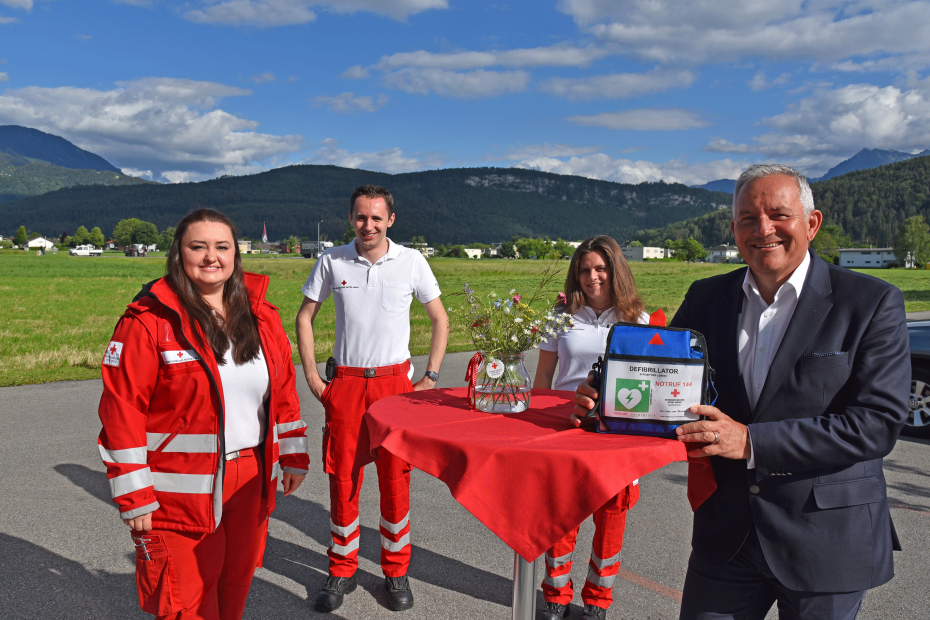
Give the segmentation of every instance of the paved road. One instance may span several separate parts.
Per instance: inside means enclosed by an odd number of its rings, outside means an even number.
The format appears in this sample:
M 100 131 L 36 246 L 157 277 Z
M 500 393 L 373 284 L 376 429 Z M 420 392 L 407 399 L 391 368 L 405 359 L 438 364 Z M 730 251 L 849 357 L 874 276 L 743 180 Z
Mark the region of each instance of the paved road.
M 0 619 L 142 619 L 152 617 L 139 611 L 134 590 L 133 551 L 124 525 L 118 520 L 94 442 L 99 429 L 96 408 L 102 388 L 100 381 L 81 381 L 0 389 L 0 574 Z M 411 611 L 396 614 L 386 610 L 378 559 L 378 503 L 374 469 L 370 465 L 362 498 L 362 530 L 359 581 L 360 587 L 333 616 L 345 618 L 509 618 L 513 552 L 456 503 L 442 483 L 415 470 L 412 485 L 413 561 L 410 572 L 417 604 Z M 302 388 L 303 416 L 309 425 L 312 473 L 295 496 L 280 500 L 272 519 L 264 569 L 258 570 L 244 617 L 257 620 L 326 617 L 312 611 L 310 602 L 324 580 L 329 535 L 327 486 L 319 466 L 322 407 Z M 642 498 L 628 519 L 621 577 L 614 586 L 615 602 L 608 614 L 613 619 L 676 619 L 690 541 L 690 511 L 685 496 L 686 465 L 672 464 L 641 479 Z M 930 443 L 902 439 L 885 463 L 893 516 L 905 550 L 895 555 L 897 578 L 867 595 L 861 619 L 930 618 L 930 593 L 926 577 L 930 559 Z M 461 386 L 468 354 L 450 354 L 443 368 L 440 387 Z M 584 558 L 594 530 L 590 520 L 583 525 L 578 552 Z M 584 583 L 585 561 L 576 565 L 575 583 Z M 419 373 L 425 358 L 414 358 Z M 580 608 L 573 608 L 572 617 L 580 617 Z

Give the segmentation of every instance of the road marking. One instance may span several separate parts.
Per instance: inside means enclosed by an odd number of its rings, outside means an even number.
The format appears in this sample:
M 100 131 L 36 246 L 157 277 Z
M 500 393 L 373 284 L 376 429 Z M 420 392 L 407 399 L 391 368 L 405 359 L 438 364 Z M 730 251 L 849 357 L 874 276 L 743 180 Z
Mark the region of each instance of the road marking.
M 917 509 L 901 504 L 893 503 L 889 503 L 889 508 L 895 508 L 909 511 L 928 516 L 930 516 L 930 511 Z
M 682 592 L 678 590 L 653 581 L 647 578 L 627 570 L 621 567 L 618 572 L 618 576 L 630 582 L 641 586 L 674 600 L 678 602 L 682 602 Z

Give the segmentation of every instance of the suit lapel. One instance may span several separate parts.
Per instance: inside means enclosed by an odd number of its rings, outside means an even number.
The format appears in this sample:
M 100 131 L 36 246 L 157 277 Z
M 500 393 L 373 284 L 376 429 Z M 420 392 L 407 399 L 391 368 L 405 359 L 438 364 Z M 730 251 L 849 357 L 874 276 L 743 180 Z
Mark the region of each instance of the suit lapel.
M 719 385 L 731 386 L 732 391 L 736 393 L 739 406 L 739 412 L 724 412 L 736 419 L 742 418 L 747 419 L 751 411 L 751 407 L 739 367 L 739 361 L 737 337 L 745 294 L 742 289 L 742 285 L 745 275 L 745 270 L 739 270 L 743 276 L 738 278 L 731 284 L 729 302 L 719 316 L 721 321 L 719 328 L 724 336 L 724 348 L 725 354 L 721 356 L 718 379 Z
M 804 351 L 820 329 L 833 304 L 826 299 L 832 291 L 829 279 L 829 271 L 825 263 L 812 251 L 810 268 L 794 313 L 768 372 L 764 386 L 752 415 L 752 421 L 758 420 L 772 400 Z

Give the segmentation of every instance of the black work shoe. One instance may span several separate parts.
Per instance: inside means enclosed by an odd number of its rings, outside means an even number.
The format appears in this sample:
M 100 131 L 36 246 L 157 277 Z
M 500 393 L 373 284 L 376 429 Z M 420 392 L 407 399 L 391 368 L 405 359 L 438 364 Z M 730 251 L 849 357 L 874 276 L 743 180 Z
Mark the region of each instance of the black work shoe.
M 606 620 L 606 609 L 589 604 L 584 604 L 582 620 Z
M 315 610 L 325 612 L 331 612 L 339 608 L 343 603 L 344 595 L 350 593 L 356 589 L 357 584 L 355 574 L 350 577 L 341 577 L 329 576 L 324 586 L 317 596 L 315 603 Z
M 385 587 L 389 596 L 388 607 L 394 611 L 400 611 L 410 609 L 413 605 L 413 597 L 407 575 L 403 575 L 398 577 L 385 577 Z
M 562 620 L 569 615 L 569 606 L 547 601 L 542 610 L 539 611 L 537 615 L 537 620 Z

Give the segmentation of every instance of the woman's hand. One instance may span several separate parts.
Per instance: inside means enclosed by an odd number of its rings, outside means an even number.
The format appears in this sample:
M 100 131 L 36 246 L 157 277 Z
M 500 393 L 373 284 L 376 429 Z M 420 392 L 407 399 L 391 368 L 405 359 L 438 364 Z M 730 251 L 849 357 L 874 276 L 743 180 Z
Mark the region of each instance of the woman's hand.
M 288 496 L 298 489 L 307 474 L 299 475 L 284 472 L 281 480 L 284 493 L 283 496 Z
M 148 513 L 131 519 L 123 519 L 124 523 L 130 527 L 134 531 L 148 531 L 152 529 L 152 513 Z

